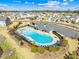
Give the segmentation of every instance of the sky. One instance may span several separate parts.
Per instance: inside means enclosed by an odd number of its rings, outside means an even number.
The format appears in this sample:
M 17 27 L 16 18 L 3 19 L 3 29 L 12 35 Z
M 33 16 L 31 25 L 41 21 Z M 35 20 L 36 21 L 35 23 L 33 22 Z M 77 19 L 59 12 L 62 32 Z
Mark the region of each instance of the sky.
M 79 0 L 0 0 L 0 10 L 79 10 Z

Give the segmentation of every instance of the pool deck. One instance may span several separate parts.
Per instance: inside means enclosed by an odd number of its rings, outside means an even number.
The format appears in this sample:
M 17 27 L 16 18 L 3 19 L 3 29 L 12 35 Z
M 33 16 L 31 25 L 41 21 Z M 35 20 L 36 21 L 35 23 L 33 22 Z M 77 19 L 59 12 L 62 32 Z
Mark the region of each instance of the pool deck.
M 52 37 L 52 42 L 49 43 L 46 43 L 46 44 L 41 44 L 41 43 L 35 42 L 35 45 L 37 45 L 37 46 L 44 46 L 45 47 L 45 46 L 52 46 L 52 45 L 55 45 L 55 43 L 59 42 L 60 40 L 56 35 L 53 34 L 52 33 L 51 31 L 48 33 L 43 31 L 40 31 L 40 30 L 35 30 L 34 28 L 26 26 L 26 27 L 22 27 L 22 28 L 17 29 L 16 33 L 18 33 L 18 35 L 20 35 L 26 38 L 26 36 L 25 35 L 21 33 L 21 30 L 23 30 L 23 29 L 28 29 L 29 31 L 34 31 L 41 34 L 45 34 L 45 35 L 48 35 Z M 32 39 L 32 38 L 27 36 L 27 38 L 29 38 L 27 39 L 29 41 L 30 40 L 30 41 L 33 41 L 31 43 L 34 42 L 34 39 Z M 29 40 L 28 39 L 29 39 Z

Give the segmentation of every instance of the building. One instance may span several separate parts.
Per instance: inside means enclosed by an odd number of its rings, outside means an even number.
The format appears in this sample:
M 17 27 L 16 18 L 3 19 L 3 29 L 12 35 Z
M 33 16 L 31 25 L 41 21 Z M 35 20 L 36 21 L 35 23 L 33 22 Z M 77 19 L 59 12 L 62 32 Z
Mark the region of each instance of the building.
M 9 25 L 10 23 L 11 25 L 11 21 L 10 18 L 6 17 L 0 17 L 0 27 L 4 27 Z
M 77 18 L 76 23 L 78 23 L 79 22 L 79 18 Z

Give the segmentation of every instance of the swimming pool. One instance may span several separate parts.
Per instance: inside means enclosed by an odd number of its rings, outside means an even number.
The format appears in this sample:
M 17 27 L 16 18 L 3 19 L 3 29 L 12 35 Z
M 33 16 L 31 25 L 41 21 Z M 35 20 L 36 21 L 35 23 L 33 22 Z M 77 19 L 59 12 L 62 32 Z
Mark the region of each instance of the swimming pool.
M 32 28 L 28 27 L 24 27 L 17 30 L 18 35 L 19 34 L 25 38 L 27 39 L 25 40 L 27 40 L 33 43 L 33 42 L 37 45 L 42 46 L 40 45 L 44 46 L 57 44 L 57 41 L 59 40 L 53 41 L 53 36 L 52 36 L 48 34 L 44 34 L 39 32 Z

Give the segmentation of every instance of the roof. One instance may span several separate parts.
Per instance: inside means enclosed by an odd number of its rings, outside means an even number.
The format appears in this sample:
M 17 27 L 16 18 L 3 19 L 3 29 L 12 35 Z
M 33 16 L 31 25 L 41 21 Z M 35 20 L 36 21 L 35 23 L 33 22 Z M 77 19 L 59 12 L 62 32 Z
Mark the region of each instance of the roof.
M 8 17 L 0 17 L 0 21 L 6 21 Z

